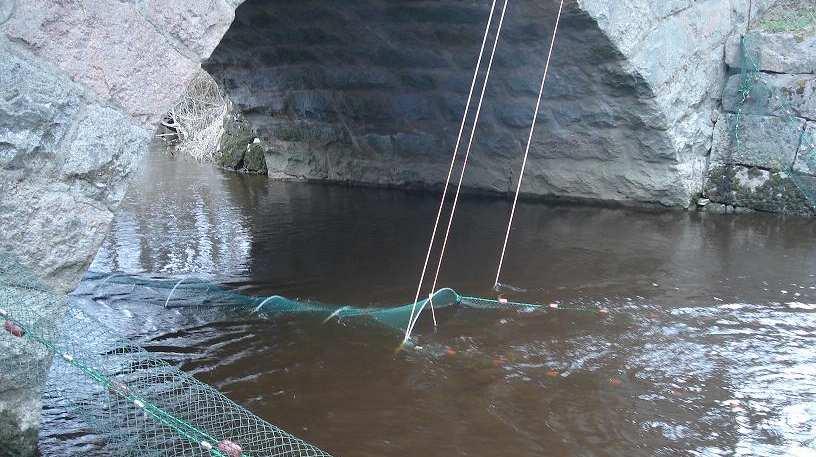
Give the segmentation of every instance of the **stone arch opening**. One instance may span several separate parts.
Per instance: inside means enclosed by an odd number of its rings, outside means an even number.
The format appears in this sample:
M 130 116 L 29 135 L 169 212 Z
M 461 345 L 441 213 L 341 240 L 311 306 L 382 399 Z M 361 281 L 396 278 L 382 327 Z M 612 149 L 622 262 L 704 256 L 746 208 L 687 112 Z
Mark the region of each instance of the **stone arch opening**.
M 173 5 L 157 0 L 125 2 L 85 1 L 80 9 L 72 2 L 45 0 L 40 2 L 0 1 L 0 85 L 4 131 L 0 133 L 0 191 L 4 206 L 0 214 L 0 249 L 10 251 L 55 290 L 68 293 L 82 275 L 106 233 L 135 164 L 143 156 L 152 130 L 206 57 L 205 67 L 217 77 L 268 144 L 265 155 L 273 175 L 381 184 L 432 186 L 441 182 L 461 112 L 486 10 L 486 2 L 363 0 L 339 7 L 333 2 L 313 0 L 197 0 Z M 555 69 L 548 90 L 524 191 L 539 195 L 684 205 L 700 183 L 724 79 L 723 44 L 736 28 L 745 24 L 749 3 L 718 0 L 626 1 L 571 0 L 555 57 Z M 504 193 L 514 179 L 552 22 L 556 1 L 513 0 L 468 178 L 469 186 Z M 0 402 L 0 428 L 30 453 L 36 436 L 38 387 L 0 377 L 0 389 L 12 386 L 20 392 Z M 755 14 L 765 9 L 773 0 L 753 0 Z M 31 404 L 31 414 L 18 415 L 17 404 Z
M 408 187 L 434 187 L 442 184 L 456 137 L 490 2 L 415 1 L 369 0 L 340 5 L 323 1 L 249 0 L 237 8 L 234 22 L 203 67 L 217 79 L 262 139 L 270 176 Z M 584 6 L 570 1 L 562 24 L 523 191 L 531 195 L 585 199 L 649 202 L 680 206 L 688 201 L 689 189 L 679 177 L 678 157 L 652 89 Z M 527 0 L 510 3 L 465 182 L 470 189 L 503 193 L 514 188 L 558 4 L 555 0 L 545 2 Z

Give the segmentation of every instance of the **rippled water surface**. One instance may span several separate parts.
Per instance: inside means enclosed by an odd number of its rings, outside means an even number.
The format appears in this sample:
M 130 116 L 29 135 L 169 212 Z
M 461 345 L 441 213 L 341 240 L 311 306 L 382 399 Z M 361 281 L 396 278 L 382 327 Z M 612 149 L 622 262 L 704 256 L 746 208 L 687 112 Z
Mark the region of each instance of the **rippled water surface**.
M 813 221 L 753 215 L 731 217 L 699 214 L 523 204 L 519 209 L 503 280 L 527 291 L 511 294 L 515 300 L 609 309 L 609 316 L 577 312 L 510 312 L 454 310 L 443 312 L 436 333 L 427 322 L 418 330 L 419 349 L 395 353 L 400 336 L 375 326 L 332 322 L 301 316 L 256 316 L 228 311 L 162 308 L 166 292 L 105 281 L 107 271 L 178 280 L 194 275 L 250 295 L 281 295 L 360 305 L 402 304 L 412 300 L 437 204 L 437 196 L 385 190 L 273 182 L 264 178 L 231 175 L 203 166 L 156 156 L 137 179 L 92 269 L 103 274 L 89 275 L 75 295 L 77 300 L 110 326 L 168 358 L 264 418 L 340 456 L 815 456 L 816 452 L 816 228 Z M 464 293 L 489 296 L 508 209 L 506 201 L 469 198 L 461 202 L 440 283 Z M 44 455 L 105 455 L 101 442 L 56 405 L 47 405 L 41 444 Z

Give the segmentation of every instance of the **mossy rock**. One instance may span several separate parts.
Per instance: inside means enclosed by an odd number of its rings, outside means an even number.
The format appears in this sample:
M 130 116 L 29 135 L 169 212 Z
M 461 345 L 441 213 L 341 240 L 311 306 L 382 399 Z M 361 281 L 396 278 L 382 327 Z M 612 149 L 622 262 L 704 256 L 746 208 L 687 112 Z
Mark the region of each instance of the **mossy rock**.
M 257 173 L 266 174 L 267 172 L 267 168 L 264 153 L 264 149 L 259 141 L 248 145 L 244 157 L 244 169 Z
M 738 207 L 754 209 L 759 211 L 810 216 L 816 215 L 813 205 L 797 181 L 793 179 L 790 173 L 765 170 L 754 167 L 732 166 L 720 165 L 710 170 L 704 194 L 713 202 Z
M 22 432 L 19 428 L 19 417 L 5 410 L 0 410 L 0 441 L 3 445 L 3 450 L 0 454 L 16 457 L 32 457 L 37 455 L 36 445 L 38 437 L 38 430 L 34 429 L 28 429 Z
M 267 174 L 268 172 L 264 156 L 264 149 L 261 143 L 254 134 L 246 121 L 242 117 L 225 119 L 224 129 L 219 148 L 220 155 L 216 162 L 216 165 L 232 170 L 255 174 Z

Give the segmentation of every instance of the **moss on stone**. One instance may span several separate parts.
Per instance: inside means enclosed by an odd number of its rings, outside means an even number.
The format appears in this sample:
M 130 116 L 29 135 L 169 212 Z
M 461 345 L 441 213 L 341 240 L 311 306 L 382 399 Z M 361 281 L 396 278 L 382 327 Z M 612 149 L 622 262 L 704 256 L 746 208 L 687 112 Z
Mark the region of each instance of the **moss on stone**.
M 307 130 L 303 127 L 296 125 L 290 125 L 286 126 L 280 126 L 275 129 L 275 137 L 282 141 L 294 142 L 298 142 L 305 141 L 308 137 Z
M 264 155 L 264 149 L 259 141 L 257 143 L 248 144 L 244 157 L 244 165 L 247 170 L 255 170 L 259 173 L 267 174 L 267 168 Z
M 816 214 L 812 205 L 793 179 L 787 174 L 783 172 L 772 172 L 766 171 L 768 177 L 766 181 L 760 185 L 750 185 L 741 181 L 737 171 L 743 169 L 749 177 L 755 179 L 763 175 L 762 170 L 736 166 L 730 166 L 720 165 L 710 169 L 705 191 L 707 196 L 711 201 L 727 205 L 753 209 L 760 211 L 812 216 Z
M 691 196 L 689 206 L 690 209 L 697 207 L 701 198 L 703 198 L 703 196 L 701 192 L 696 192 Z
M 20 418 L 11 412 L 6 410 L 0 410 L 0 442 L 3 446 L 2 455 L 12 457 L 32 457 L 37 455 L 36 445 L 38 437 L 38 430 L 33 428 L 25 430 L 20 430 L 19 426 L 20 422 Z
M 225 119 L 224 132 L 221 139 L 220 148 L 220 155 L 216 162 L 218 166 L 237 171 L 256 174 L 268 174 L 264 156 L 264 149 L 259 141 L 256 142 L 256 137 L 247 123 L 242 117 Z
M 765 14 L 759 22 L 760 28 L 765 31 L 775 33 L 793 33 L 800 42 L 806 37 L 813 36 L 816 32 L 816 1 L 812 0 L 780 0 L 770 9 Z

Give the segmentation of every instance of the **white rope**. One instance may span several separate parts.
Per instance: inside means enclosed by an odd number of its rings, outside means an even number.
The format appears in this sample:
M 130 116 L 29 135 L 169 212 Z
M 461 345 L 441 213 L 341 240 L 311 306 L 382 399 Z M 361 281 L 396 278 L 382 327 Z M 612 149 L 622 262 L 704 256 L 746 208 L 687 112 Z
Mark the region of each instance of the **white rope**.
M 455 213 L 457 207 L 464 176 L 475 135 L 477 125 L 480 115 L 483 100 L 486 90 L 499 37 L 501 33 L 508 0 L 505 0 L 491 54 L 480 96 L 474 123 L 470 136 L 463 162 L 463 166 L 459 178 L 457 188 L 444 238 L 442 249 L 440 254 L 432 288 L 432 290 L 436 290 L 438 279 L 446 250 L 447 244 L 454 219 Z
M 486 25 L 484 35 L 469 91 L 468 97 L 466 105 L 452 157 L 435 223 L 423 267 L 411 313 L 406 331 L 404 342 L 410 338 L 409 330 L 414 319 L 416 308 L 429 261 L 432 251 L 448 190 L 459 149 L 466 121 L 470 108 L 474 89 L 478 78 L 478 74 L 480 69 L 485 47 L 494 15 L 495 11 L 496 0 L 493 0 L 490 11 L 490 14 Z M 436 325 L 435 313 L 432 306 L 432 314 Z
M 187 279 L 188 279 L 188 276 L 184 276 L 177 282 L 168 295 L 164 305 L 165 308 L 167 308 L 169 301 L 172 297 L 175 291 L 179 286 L 179 285 Z
M 523 178 L 526 166 L 540 106 L 554 48 L 555 42 L 565 0 L 561 0 L 557 17 L 547 58 L 532 122 L 527 142 L 513 202 L 506 233 L 498 265 L 494 288 L 498 287 L 504 259 L 513 221 Z
M 450 215 L 443 242 L 432 288 L 430 294 L 434 293 L 442 263 L 460 194 L 464 176 L 466 169 L 483 103 L 498 43 L 503 26 L 503 22 L 509 0 L 504 1 L 498 25 L 481 90 L 476 112 L 472 127 L 457 186 L 455 197 L 451 208 Z M 418 291 L 409 322 L 404 341 L 408 340 L 422 310 L 414 316 L 414 310 L 419 294 L 419 289 Z M 432 300 L 430 300 L 432 313 L 434 316 L 434 324 L 436 325 L 435 313 L 433 307 Z M 488 28 L 483 41 L 482 52 L 484 49 L 484 41 L 486 41 Z M 461 130 L 460 132 L 460 139 L 457 140 L 457 150 L 461 137 Z M 491 9 L 491 19 L 493 15 L 493 9 Z M 474 77 L 478 72 L 478 66 L 477 71 Z

